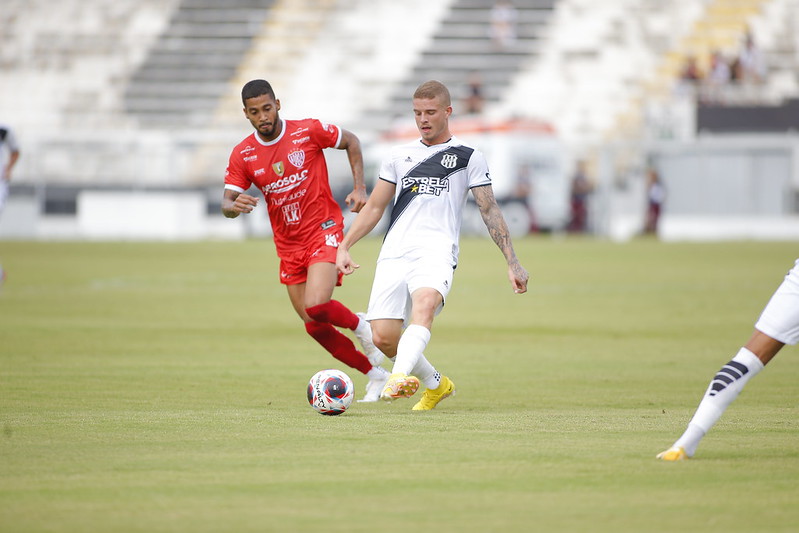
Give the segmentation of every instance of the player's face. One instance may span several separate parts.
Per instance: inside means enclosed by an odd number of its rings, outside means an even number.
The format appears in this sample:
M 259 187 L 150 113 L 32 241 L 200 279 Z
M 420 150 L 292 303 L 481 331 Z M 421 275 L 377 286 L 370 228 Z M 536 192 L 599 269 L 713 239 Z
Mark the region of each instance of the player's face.
M 263 95 L 245 100 L 244 114 L 262 139 L 266 141 L 274 140 L 280 134 L 282 126 L 279 117 L 280 101 L 274 99 L 271 95 Z
M 451 137 L 448 126 L 448 119 L 452 111 L 451 106 L 446 106 L 439 97 L 429 99 L 413 99 L 413 109 L 417 127 L 424 142 L 429 145 L 444 143 Z

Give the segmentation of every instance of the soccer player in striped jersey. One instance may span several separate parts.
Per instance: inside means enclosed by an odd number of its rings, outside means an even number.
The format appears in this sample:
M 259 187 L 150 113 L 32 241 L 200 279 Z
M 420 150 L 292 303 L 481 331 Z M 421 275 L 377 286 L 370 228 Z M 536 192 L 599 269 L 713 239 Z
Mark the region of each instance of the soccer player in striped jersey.
M 728 363 L 721 368 L 711 381 L 695 413 L 683 435 L 668 449 L 658 454 L 656 458 L 668 461 L 678 461 L 693 457 L 701 440 L 714 425 L 752 377 L 758 374 L 781 349 L 785 344 L 794 345 L 799 341 L 799 260 L 796 260 L 794 267 L 790 270 L 767 304 L 755 325 L 755 329 L 749 340 Z
M 307 333 L 337 359 L 368 376 L 367 392 L 362 401 L 377 401 L 389 374 L 380 365 L 384 355 L 373 345 L 369 323 L 332 297 L 334 289 L 343 279 L 335 266 L 336 249 L 343 236 L 343 215 L 331 192 L 323 149 L 330 147 L 346 151 L 353 175 L 354 189 L 345 199 L 352 211 L 357 212 L 364 206 L 367 198 L 363 177 L 363 162 L 359 139 L 351 132 L 314 119 L 284 120 L 279 117 L 280 104 L 270 84 L 264 80 L 253 80 L 244 85 L 242 92 L 243 112 L 255 130 L 232 150 L 225 176 L 225 187 L 222 205 L 223 214 L 230 219 L 253 211 L 259 200 L 245 192 L 254 184 L 264 196 L 280 264 L 280 282 L 286 286 L 293 308 L 303 321 Z M 351 329 L 366 353 L 357 350 L 353 342 L 336 328 Z
M 349 248 L 372 230 L 382 217 L 387 205 L 394 200 L 389 227 L 379 254 L 367 315 L 371 323 L 374 342 L 387 357 L 394 358 L 393 370 L 380 397 L 387 401 L 414 395 L 422 382 L 427 388 L 420 401 L 413 406 L 413 410 L 430 410 L 456 390 L 454 383 L 435 369 L 423 353 L 430 339 L 433 319 L 441 310 L 452 285 L 454 269 L 457 265 L 462 214 L 468 193 L 472 192 L 491 237 L 503 253 L 508 266 L 508 276 L 515 293 L 526 293 L 528 275 L 515 254 L 507 226 L 495 199 L 486 162 L 482 153 L 453 136 L 448 126 L 452 109 L 449 91 L 441 82 L 429 81 L 418 87 L 413 97 L 413 111 L 421 139 L 395 148 L 381 166 L 378 182 L 367 203 L 358 215 L 338 248 L 336 264 L 341 272 L 349 275 L 358 267 L 349 254 Z

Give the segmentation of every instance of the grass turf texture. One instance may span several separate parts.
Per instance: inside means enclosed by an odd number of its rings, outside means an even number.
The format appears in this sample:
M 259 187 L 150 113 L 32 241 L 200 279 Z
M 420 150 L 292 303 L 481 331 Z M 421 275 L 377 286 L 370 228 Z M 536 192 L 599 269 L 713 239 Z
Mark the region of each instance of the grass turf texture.
M 799 521 L 799 436 L 796 348 L 788 347 L 744 391 L 699 448 L 697 458 L 685 463 L 664 464 L 653 457 L 680 435 L 711 378 L 748 338 L 756 317 L 796 257 L 796 243 L 665 244 L 645 239 L 622 245 L 592 240 L 533 238 L 517 241 L 517 251 L 533 277 L 528 295 L 513 295 L 500 254 L 489 240 L 465 240 L 453 290 L 427 350 L 430 360 L 457 383 L 459 393 L 428 414 L 410 412 L 413 401 L 354 405 L 341 417 L 320 417 L 305 401 L 306 380 L 322 367 L 346 369 L 361 396 L 366 378 L 330 358 L 306 335 L 279 283 L 272 242 L 136 243 L 0 243 L 0 256 L 10 276 L 0 295 L 0 532 L 325 531 L 433 530 L 438 531 L 725 531 L 794 531 Z M 379 240 L 367 240 L 352 251 L 361 268 L 335 295 L 357 311 L 366 305 Z

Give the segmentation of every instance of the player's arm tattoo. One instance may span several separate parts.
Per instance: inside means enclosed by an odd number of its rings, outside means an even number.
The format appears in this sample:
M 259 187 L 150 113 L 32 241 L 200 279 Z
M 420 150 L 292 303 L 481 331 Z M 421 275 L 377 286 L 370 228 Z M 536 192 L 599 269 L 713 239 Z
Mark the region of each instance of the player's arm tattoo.
M 481 214 L 483 220 L 493 241 L 495 242 L 509 263 L 517 260 L 513 247 L 509 230 L 507 224 L 497 203 L 491 185 L 473 187 L 472 192 Z

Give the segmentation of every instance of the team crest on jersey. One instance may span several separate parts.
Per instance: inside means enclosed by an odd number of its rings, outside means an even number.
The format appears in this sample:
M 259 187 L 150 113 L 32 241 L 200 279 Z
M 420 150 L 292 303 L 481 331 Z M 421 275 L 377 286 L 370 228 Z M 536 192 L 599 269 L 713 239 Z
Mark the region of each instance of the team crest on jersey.
M 291 164 L 298 168 L 302 167 L 305 161 L 305 152 L 301 150 L 297 150 L 288 154 L 288 158 Z
M 455 168 L 457 165 L 457 155 L 448 153 L 445 153 L 442 158 L 441 165 L 446 168 L 449 169 Z
M 272 167 L 274 171 L 277 175 L 282 177 L 284 173 L 285 170 L 284 165 L 282 161 L 278 161 L 280 162 L 273 163 Z

